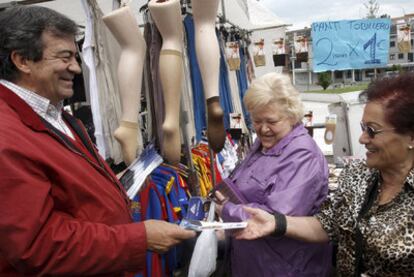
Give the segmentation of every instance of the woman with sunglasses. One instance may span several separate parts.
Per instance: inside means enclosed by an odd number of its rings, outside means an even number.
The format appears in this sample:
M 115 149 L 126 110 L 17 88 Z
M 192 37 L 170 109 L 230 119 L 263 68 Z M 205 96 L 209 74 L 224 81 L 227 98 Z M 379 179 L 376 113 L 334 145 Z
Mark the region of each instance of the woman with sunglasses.
M 409 73 L 392 78 L 375 81 L 359 97 L 366 102 L 361 124 L 362 132 L 359 141 L 366 146 L 366 159 L 349 163 L 340 176 L 338 189 L 328 196 L 319 213 L 312 217 L 294 217 L 281 214 L 270 214 L 262 210 L 249 207 L 245 208 L 250 215 L 248 227 L 234 236 L 240 239 L 254 239 L 274 234 L 309 242 L 325 242 L 331 240 L 338 244 L 337 260 L 337 269 L 339 276 L 407 276 L 413 276 L 414 268 L 414 112 L 414 73 Z

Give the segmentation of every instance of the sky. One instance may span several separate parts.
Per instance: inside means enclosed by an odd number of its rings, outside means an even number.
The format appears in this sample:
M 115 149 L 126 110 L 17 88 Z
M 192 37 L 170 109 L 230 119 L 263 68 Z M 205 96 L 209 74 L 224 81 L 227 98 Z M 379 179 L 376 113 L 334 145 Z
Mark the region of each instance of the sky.
M 312 22 L 321 21 L 327 21 L 351 19 L 358 19 L 365 18 L 369 10 L 364 5 L 364 3 L 368 3 L 368 0 L 336 0 L 332 1 L 326 0 L 257 0 L 273 12 L 278 17 L 288 24 L 293 24 L 287 29 L 292 30 L 301 29 L 305 27 L 310 27 Z M 378 15 L 387 14 L 393 17 L 397 17 L 414 13 L 414 0 L 376 0 L 380 7 Z

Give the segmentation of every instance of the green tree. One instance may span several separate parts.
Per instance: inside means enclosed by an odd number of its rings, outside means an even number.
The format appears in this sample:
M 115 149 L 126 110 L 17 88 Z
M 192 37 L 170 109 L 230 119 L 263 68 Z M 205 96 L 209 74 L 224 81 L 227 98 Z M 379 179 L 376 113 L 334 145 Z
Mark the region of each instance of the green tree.
M 332 82 L 331 76 L 330 72 L 323 72 L 318 74 L 318 85 L 322 86 L 323 90 L 326 90 Z
M 402 65 L 397 64 L 393 64 L 391 67 L 391 71 L 397 72 L 399 73 L 403 72 L 403 70 L 401 66 Z

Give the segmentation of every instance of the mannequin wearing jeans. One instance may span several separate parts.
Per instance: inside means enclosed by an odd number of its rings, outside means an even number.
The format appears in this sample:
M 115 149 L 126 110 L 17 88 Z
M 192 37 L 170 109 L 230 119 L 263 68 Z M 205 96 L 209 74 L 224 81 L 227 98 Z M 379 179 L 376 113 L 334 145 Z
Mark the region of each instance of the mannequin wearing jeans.
M 215 31 L 215 22 L 219 0 L 192 0 L 192 7 L 195 29 L 195 37 L 197 58 L 203 82 L 205 97 L 207 105 L 207 117 L 208 119 L 207 134 L 209 145 L 215 152 L 220 152 L 224 146 L 225 138 L 225 133 L 223 121 L 223 111 L 220 105 L 219 98 L 219 76 L 220 56 L 219 47 Z
M 118 83 L 120 92 L 122 111 L 122 115 L 120 125 L 114 132 L 114 136 L 121 145 L 122 149 L 123 159 L 127 165 L 131 164 L 143 147 L 141 134 L 138 122 L 138 115 L 140 108 L 140 102 L 142 77 L 146 46 L 145 41 L 139 30 L 137 22 L 130 7 L 124 6 L 104 16 L 103 21 L 118 42 L 121 48 L 121 53 L 118 65 Z
M 165 108 L 165 116 L 162 127 L 163 133 L 162 150 L 163 148 L 163 157 L 169 162 L 173 164 L 178 163 L 180 159 L 181 145 L 179 127 L 179 122 L 180 102 L 182 86 L 183 72 L 183 62 L 182 58 L 183 40 L 183 32 L 180 3 L 180 0 L 151 0 L 148 5 L 152 17 L 162 37 L 163 41 L 160 54 L 159 69 L 164 98 Z

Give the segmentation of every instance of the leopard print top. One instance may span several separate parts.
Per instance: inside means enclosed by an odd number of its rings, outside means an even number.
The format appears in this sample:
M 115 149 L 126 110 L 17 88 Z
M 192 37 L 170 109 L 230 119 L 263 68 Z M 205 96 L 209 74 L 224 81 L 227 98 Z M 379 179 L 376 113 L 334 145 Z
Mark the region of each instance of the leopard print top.
M 403 190 L 389 203 L 379 206 L 377 198 L 371 208 L 360 221 L 359 226 L 364 239 L 363 254 L 363 262 L 366 274 L 370 276 L 414 276 L 414 169 L 407 176 Z M 338 180 L 338 189 L 330 193 L 328 198 L 322 206 L 320 213 L 316 215 L 332 241 L 336 241 L 338 245 L 337 260 L 337 269 L 339 276 L 354 276 L 355 258 L 354 259 L 355 244 L 354 237 L 356 225 L 356 220 L 365 198 L 368 186 L 372 186 L 374 178 L 380 180 L 378 170 L 367 168 L 363 161 L 352 161 L 346 166 Z M 381 181 L 379 181 L 379 189 L 381 189 Z

